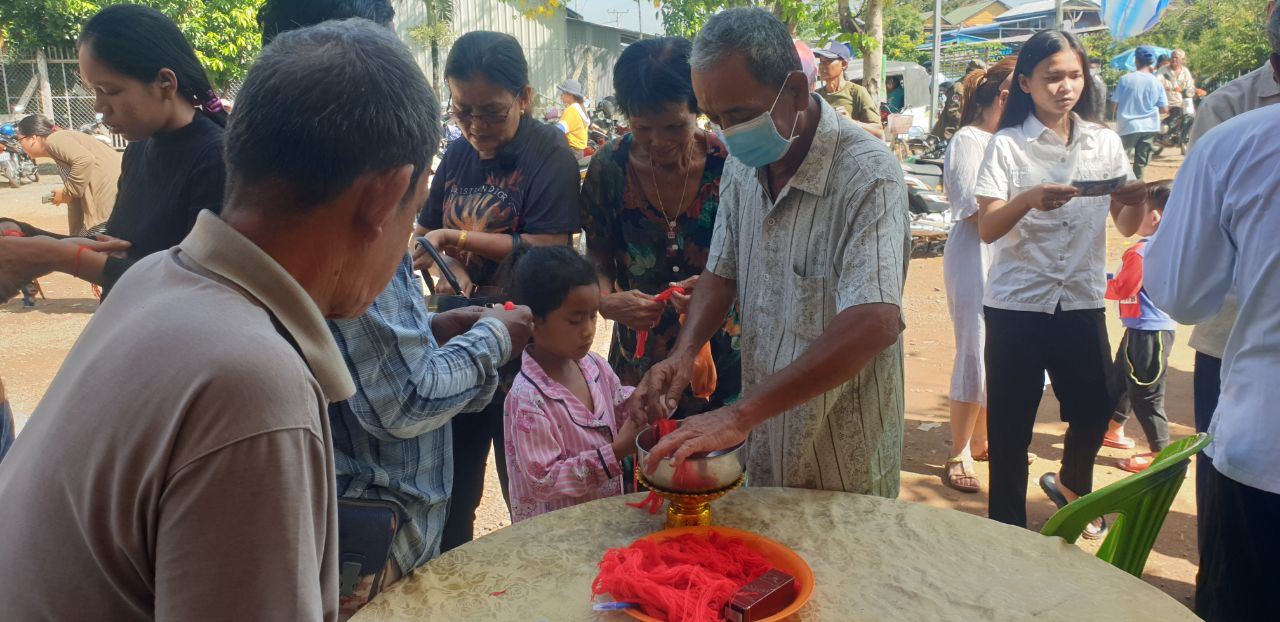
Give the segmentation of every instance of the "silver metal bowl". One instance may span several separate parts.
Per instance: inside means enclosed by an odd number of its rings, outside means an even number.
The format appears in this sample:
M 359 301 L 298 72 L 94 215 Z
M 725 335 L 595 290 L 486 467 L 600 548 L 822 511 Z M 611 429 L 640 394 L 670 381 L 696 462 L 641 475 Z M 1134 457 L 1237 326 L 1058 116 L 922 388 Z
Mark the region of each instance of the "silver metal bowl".
M 702 493 L 720 490 L 735 484 L 744 471 L 741 452 L 745 442 L 729 448 L 691 455 L 678 470 L 674 468 L 670 457 L 663 459 L 653 472 L 645 469 L 650 451 L 657 442 L 657 430 L 651 426 L 642 430 L 636 438 L 637 462 L 647 480 L 652 484 L 666 491 L 678 493 Z

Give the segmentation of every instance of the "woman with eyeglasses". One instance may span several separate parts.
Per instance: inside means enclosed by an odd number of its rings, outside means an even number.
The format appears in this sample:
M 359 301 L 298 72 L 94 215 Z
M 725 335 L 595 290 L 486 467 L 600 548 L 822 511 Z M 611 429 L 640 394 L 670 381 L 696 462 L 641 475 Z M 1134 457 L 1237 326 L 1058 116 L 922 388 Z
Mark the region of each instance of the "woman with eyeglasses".
M 42 114 L 25 116 L 17 125 L 18 139 L 24 150 L 33 158 L 46 157 L 54 160 L 64 184 L 53 191 L 52 204 L 68 206 L 68 233 L 74 236 L 94 235 L 104 232 L 107 221 L 115 205 L 121 168 L 121 155 L 108 145 L 84 133 L 63 130 Z
M 529 83 L 528 64 L 517 40 L 506 34 L 476 30 L 460 37 L 451 48 L 444 70 L 451 96 L 450 111 L 465 139 L 452 141 L 438 165 L 426 204 L 418 218 L 418 232 L 444 253 L 446 262 L 467 296 L 484 287 L 487 295 L 501 295 L 499 265 L 520 245 L 569 245 L 572 234 L 580 230 L 578 165 L 559 129 L 536 121 L 531 116 L 533 90 Z M 504 495 L 507 488 L 502 422 L 505 391 L 500 388 L 484 411 L 452 420 L 454 476 L 449 515 L 442 538 L 442 553 L 472 540 L 475 512 L 481 498 L 489 445 L 492 441 Z M 432 260 L 420 249 L 415 249 L 415 267 L 426 271 Z M 450 291 L 450 286 L 441 278 L 436 291 Z

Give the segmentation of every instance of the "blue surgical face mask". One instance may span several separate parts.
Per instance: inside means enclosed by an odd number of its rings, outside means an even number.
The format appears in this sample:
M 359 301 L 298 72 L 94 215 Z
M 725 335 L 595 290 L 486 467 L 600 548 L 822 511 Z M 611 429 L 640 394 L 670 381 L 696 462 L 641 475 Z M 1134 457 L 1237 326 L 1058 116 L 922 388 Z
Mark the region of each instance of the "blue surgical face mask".
M 771 114 L 786 86 L 785 80 L 769 111 L 750 121 L 727 128 L 717 130 L 717 135 L 726 146 L 730 154 L 749 167 L 757 168 L 769 165 L 781 159 L 786 153 L 794 139 L 795 126 L 798 122 L 798 110 L 788 138 L 784 138 L 778 131 L 772 119 Z

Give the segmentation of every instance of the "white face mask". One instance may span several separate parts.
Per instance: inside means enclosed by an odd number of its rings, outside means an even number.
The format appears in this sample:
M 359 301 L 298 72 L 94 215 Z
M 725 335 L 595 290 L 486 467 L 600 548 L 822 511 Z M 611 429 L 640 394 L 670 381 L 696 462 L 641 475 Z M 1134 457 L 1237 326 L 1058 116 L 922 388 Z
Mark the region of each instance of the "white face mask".
M 784 156 L 794 140 L 795 127 L 798 123 L 799 110 L 786 139 L 779 132 L 771 117 L 772 112 L 785 89 L 786 85 L 785 80 L 769 110 L 750 121 L 717 131 L 718 135 L 727 148 L 730 154 L 749 167 L 758 168 L 774 163 Z

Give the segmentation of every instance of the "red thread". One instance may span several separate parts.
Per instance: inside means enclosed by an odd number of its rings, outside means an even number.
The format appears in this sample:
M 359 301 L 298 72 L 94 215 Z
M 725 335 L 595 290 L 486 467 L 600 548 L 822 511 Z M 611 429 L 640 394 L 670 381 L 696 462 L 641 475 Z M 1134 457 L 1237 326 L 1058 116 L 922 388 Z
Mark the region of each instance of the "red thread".
M 491 597 L 499 597 L 504 595 L 508 592 L 505 589 L 500 591 L 491 592 Z
M 668 288 L 654 297 L 654 301 L 666 303 L 671 299 L 672 295 L 678 293 L 682 295 L 687 291 L 683 287 L 673 286 Z M 649 331 L 640 331 L 637 335 L 636 358 L 643 358 L 645 353 L 649 335 Z
M 687 534 L 659 542 L 639 540 L 627 547 L 607 550 L 599 565 L 600 571 L 592 586 L 593 595 L 608 594 L 614 601 L 638 603 L 646 615 L 671 622 L 717 622 L 723 619 L 721 613 L 724 606 L 737 590 L 765 574 L 772 566 L 759 553 L 749 548 L 741 540 L 726 538 L 713 532 L 705 536 Z
M 81 254 L 89 247 L 82 245 L 80 245 L 77 250 L 74 257 L 72 275 L 81 279 L 80 274 Z
M 513 302 L 509 301 L 503 304 L 503 309 L 506 311 L 510 311 L 515 310 L 516 306 Z

